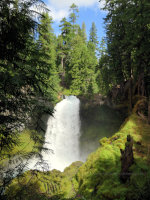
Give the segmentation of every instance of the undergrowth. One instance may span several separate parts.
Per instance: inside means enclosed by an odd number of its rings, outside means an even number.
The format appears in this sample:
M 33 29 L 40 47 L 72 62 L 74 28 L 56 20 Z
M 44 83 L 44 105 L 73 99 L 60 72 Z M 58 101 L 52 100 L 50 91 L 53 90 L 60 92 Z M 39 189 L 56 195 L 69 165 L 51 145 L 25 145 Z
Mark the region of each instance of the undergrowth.
M 60 172 L 56 170 L 49 172 L 29 171 L 25 173 L 20 177 L 13 180 L 6 190 L 7 199 L 19 199 L 20 193 L 23 199 L 32 199 L 49 199 L 66 200 L 64 199 L 85 200 L 150 200 L 150 151 L 149 147 L 150 141 L 150 126 L 147 122 L 140 118 L 137 114 L 133 113 L 124 123 L 116 134 L 109 138 L 104 137 L 100 141 L 100 147 L 94 152 L 89 155 L 86 162 L 83 164 L 80 162 L 76 162 L 64 170 L 64 172 Z M 121 163 L 120 159 L 121 157 L 120 149 L 124 149 L 127 137 L 130 134 L 133 138 L 134 142 L 133 146 L 134 164 L 130 167 L 131 175 L 126 183 L 122 183 L 120 179 Z

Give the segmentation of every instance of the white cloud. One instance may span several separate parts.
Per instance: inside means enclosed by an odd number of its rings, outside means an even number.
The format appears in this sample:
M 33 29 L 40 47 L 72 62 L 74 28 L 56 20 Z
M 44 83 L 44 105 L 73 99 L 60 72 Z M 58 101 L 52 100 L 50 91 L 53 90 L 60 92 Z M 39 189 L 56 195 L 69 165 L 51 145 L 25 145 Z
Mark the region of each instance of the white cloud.
M 74 2 L 78 7 L 88 7 L 93 5 L 99 1 L 97 0 L 49 0 L 50 4 L 59 9 L 69 8 Z
M 54 21 L 60 21 L 62 18 L 67 17 L 68 17 L 69 13 L 68 14 L 68 10 L 64 9 L 56 9 L 53 7 L 49 6 L 50 11 L 50 15 L 51 15 Z
M 48 6 L 51 11 L 50 14 L 53 18 L 54 21 L 59 21 L 64 17 L 68 17 L 69 13 L 69 8 L 74 2 L 79 8 L 82 7 L 91 7 L 95 5 L 100 8 L 103 7 L 105 0 L 102 0 L 100 3 L 99 0 L 49 0 L 48 2 Z
M 105 0 L 102 0 L 99 2 L 98 3 L 99 8 L 103 8 L 106 2 Z

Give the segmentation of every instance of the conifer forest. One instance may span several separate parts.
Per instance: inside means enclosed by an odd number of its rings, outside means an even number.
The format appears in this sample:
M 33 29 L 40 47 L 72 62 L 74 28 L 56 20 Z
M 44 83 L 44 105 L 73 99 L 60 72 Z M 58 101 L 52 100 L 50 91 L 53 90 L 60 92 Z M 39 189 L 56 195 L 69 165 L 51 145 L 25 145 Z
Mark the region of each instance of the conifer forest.
M 97 11 L 105 13 L 103 24 L 105 35 L 99 38 L 98 26 L 94 20 L 87 29 L 85 21 L 78 23 L 81 14 L 78 0 L 74 1 L 67 10 L 68 16 L 61 19 L 58 26 L 59 34 L 54 27 L 54 20 L 46 0 L 0 0 L 0 200 L 150 200 L 150 0 L 97 0 L 98 5 L 104 5 Z

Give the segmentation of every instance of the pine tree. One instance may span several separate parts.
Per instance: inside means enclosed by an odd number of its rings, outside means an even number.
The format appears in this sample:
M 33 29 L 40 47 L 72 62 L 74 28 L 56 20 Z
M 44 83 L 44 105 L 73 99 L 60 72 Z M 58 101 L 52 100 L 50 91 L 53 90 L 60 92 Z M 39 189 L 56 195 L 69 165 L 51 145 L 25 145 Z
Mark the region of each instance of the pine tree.
M 61 23 L 59 27 L 61 27 L 61 34 L 58 38 L 57 55 L 57 56 L 59 63 L 58 63 L 60 70 L 62 82 L 63 87 L 64 86 L 66 85 L 65 82 L 67 79 L 67 72 L 66 74 L 67 70 L 68 62 L 68 57 L 71 46 L 71 42 L 73 34 L 72 31 L 72 24 L 65 19 L 67 18 L 63 18 L 61 21 Z
M 78 8 L 76 4 L 75 6 L 74 2 L 70 7 L 70 16 L 69 14 L 70 21 L 72 24 L 73 37 L 77 32 L 78 28 L 78 25 L 75 24 L 77 20 L 78 16 L 77 14 L 79 13 L 79 9 Z
M 33 20 L 33 14 L 30 8 L 35 5 L 42 1 L 37 0 L 33 1 L 24 1 L 20 3 L 20 1 L 11 0 L 5 1 L 6 0 L 1 0 L 0 4 L 0 46 L 0 101 L 0 150 L 13 148 L 13 144 L 16 144 L 16 134 L 18 129 L 29 122 L 29 119 L 32 115 L 38 103 L 35 97 L 43 94 L 40 87 L 46 85 L 41 77 L 44 75 L 43 72 L 39 73 L 37 67 L 37 61 L 32 57 L 39 52 L 34 43 L 35 36 L 34 34 L 37 30 L 37 22 Z
M 149 96 L 149 70 L 150 68 L 148 58 L 150 53 L 149 44 L 148 42 L 150 37 L 149 25 L 149 21 L 150 13 L 148 10 L 149 4 L 148 0 L 130 0 L 132 1 L 124 0 L 125 1 L 120 0 L 112 1 L 108 0 L 106 4 L 104 9 L 106 9 L 108 13 L 105 19 L 107 40 L 108 54 L 108 60 L 112 78 L 112 85 L 120 84 L 124 84 L 128 83 L 129 87 L 128 88 L 128 98 L 130 106 L 130 111 L 132 107 L 132 95 L 136 93 L 143 96 L 144 95 Z
M 95 23 L 93 21 L 92 26 L 90 30 L 89 42 L 90 41 L 91 42 L 95 45 L 95 49 L 97 47 L 98 43 L 97 30 Z
M 33 20 L 33 13 L 30 9 L 42 1 L 38 0 L 24 1 L 10 0 L 1 0 L 0 3 L 0 64 L 0 132 L 0 157 L 1 161 L 5 158 L 9 160 L 12 156 L 11 152 L 15 145 L 19 145 L 18 135 L 20 137 L 20 130 L 28 126 L 37 108 L 42 112 L 43 110 L 52 115 L 52 110 L 47 106 L 39 104 L 39 97 L 43 96 L 43 99 L 50 100 L 42 89 L 48 87 L 47 80 L 49 72 L 46 68 L 39 68 L 39 64 L 36 56 L 39 55 L 39 50 L 35 42 L 38 22 Z M 13 177 L 14 179 L 14 171 L 16 176 L 21 174 L 26 164 L 21 162 L 14 170 L 7 170 L 5 174 L 1 165 L 1 172 L 0 197 L 2 194 L 2 200 L 4 195 L 5 188 L 10 182 Z M 27 160 L 32 156 L 35 155 L 35 147 L 33 151 L 25 155 L 23 151 L 19 151 L 16 156 L 18 161 L 24 154 Z M 31 138 L 35 141 L 36 145 L 40 142 L 42 146 L 43 140 L 38 136 L 36 131 L 31 131 Z
M 61 21 L 61 25 L 58 26 L 61 27 L 61 35 L 63 40 L 64 52 L 65 50 L 67 55 L 67 52 L 70 47 L 70 45 L 72 37 L 72 27 L 71 23 L 66 20 L 66 18 L 63 18 Z
M 85 22 L 82 23 L 81 36 L 82 36 L 84 41 L 88 40 L 87 39 L 86 31 L 86 27 Z
M 43 88 L 43 90 L 45 89 L 46 91 L 44 92 L 47 92 L 52 96 L 54 101 L 56 101 L 58 95 L 59 89 L 59 82 L 60 82 L 59 78 L 58 71 L 56 68 L 56 38 L 53 32 L 52 25 L 52 18 L 49 17 L 48 13 L 43 13 L 43 15 L 41 18 L 39 28 L 39 38 L 37 42 L 38 43 L 38 47 L 40 54 L 38 57 L 39 64 L 40 62 L 39 69 L 43 70 L 47 69 L 49 75 L 47 78 L 47 73 L 43 79 L 47 82 L 48 88 Z
M 76 22 L 78 17 L 77 12 L 78 14 L 79 10 L 77 6 L 76 4 L 75 6 L 74 2 L 70 7 L 70 12 L 71 12 L 69 17 L 70 19 L 70 21 L 74 26 Z
M 73 94 L 92 94 L 97 92 L 98 90 L 96 82 L 95 71 L 96 62 L 95 57 L 92 51 L 88 49 L 88 48 L 85 42 L 81 36 L 80 35 L 76 35 L 72 43 L 72 48 L 70 53 L 69 72 L 70 88 Z

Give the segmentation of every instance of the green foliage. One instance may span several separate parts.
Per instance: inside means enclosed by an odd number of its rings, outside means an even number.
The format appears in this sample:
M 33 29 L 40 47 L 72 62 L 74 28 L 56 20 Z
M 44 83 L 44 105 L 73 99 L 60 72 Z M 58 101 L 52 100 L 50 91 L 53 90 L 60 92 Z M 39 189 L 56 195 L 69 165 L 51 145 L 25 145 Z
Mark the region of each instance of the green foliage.
M 75 26 L 74 26 L 78 16 L 77 15 L 78 11 L 79 12 L 77 5 L 76 5 L 73 3 L 70 7 L 70 13 L 71 11 L 69 18 L 70 16 L 70 21 L 73 25 L 73 33 L 75 30 Z
M 2 164 L 6 163 L 9 159 L 14 160 L 12 159 L 16 156 L 26 157 L 25 156 L 30 153 L 34 150 L 35 152 L 39 153 L 39 149 L 43 147 L 42 146 L 44 142 L 44 136 L 33 130 L 25 130 L 20 133 L 17 134 L 17 145 L 13 147 L 13 149 L 12 150 L 8 149 L 7 150 L 3 150 L 0 157 L 1 158 L 1 162 L 0 163 Z
M 2 52 L 0 56 L 0 118 L 0 132 L 2 136 L 0 143 L 0 151 L 4 148 L 13 148 L 13 143 L 16 144 L 15 133 L 19 128 L 26 126 L 29 121 L 29 119 L 36 109 L 39 102 L 37 96 L 43 95 L 43 99 L 46 98 L 45 89 L 47 86 L 47 80 L 49 76 L 46 69 L 39 68 L 39 64 L 35 56 L 39 52 L 34 41 L 35 34 L 33 33 L 37 31 L 37 22 L 34 21 L 32 17 L 33 14 L 30 10 L 31 6 L 36 5 L 42 1 L 26 1 L 21 3 L 17 1 L 0 1 L 0 10 L 1 14 L 0 19 L 0 38 L 1 44 L 0 48 Z M 50 100 L 51 98 L 47 98 Z
M 97 82 L 98 75 L 98 71 L 96 68 L 98 61 L 96 54 L 97 37 L 95 24 L 93 24 L 93 28 L 91 32 L 91 39 L 87 44 L 86 30 L 85 23 L 82 24 L 82 29 L 76 22 L 78 10 L 77 6 L 74 3 L 70 8 L 70 23 L 64 17 L 61 21 L 61 36 L 58 36 L 57 57 L 58 57 L 57 64 L 59 66 L 59 70 L 61 77 L 61 82 L 62 86 L 70 90 L 71 94 L 77 95 L 81 94 L 83 95 L 88 94 L 89 96 L 99 92 L 99 88 Z
M 30 171 L 26 172 L 21 176 L 14 179 L 11 184 L 7 186 L 6 195 L 7 199 L 19 199 L 19 198 L 28 200 L 32 198 L 35 199 L 48 199 L 48 198 L 60 200 L 70 199 L 74 200 L 81 199 L 89 199 L 100 200 L 98 199 L 111 200 L 123 200 L 127 199 L 132 200 L 141 199 L 149 200 L 149 192 L 150 186 L 149 181 L 150 175 L 149 164 L 147 161 L 149 160 L 149 156 L 147 153 L 147 148 L 149 143 L 148 139 L 143 136 L 149 135 L 149 125 L 140 119 L 136 114 L 132 114 L 124 123 L 121 128 L 116 134 L 109 138 L 104 138 L 100 140 L 100 147 L 94 152 L 88 156 L 87 161 L 83 164 L 80 162 L 76 162 L 68 167 L 62 172 L 55 170 L 48 172 Z M 134 164 L 130 167 L 131 173 L 131 177 L 126 183 L 122 183 L 119 178 L 121 169 L 120 150 L 125 148 L 126 139 L 128 134 L 132 136 L 134 140 L 133 148 L 134 154 Z M 141 145 L 137 144 L 140 140 Z
M 114 82 L 114 77 L 112 75 L 112 71 L 110 67 L 109 58 L 108 53 L 106 47 L 106 43 L 104 39 L 103 38 L 100 44 L 99 52 L 100 54 L 99 63 L 97 67 L 97 85 L 98 83 L 100 93 L 104 95 L 107 95 L 112 86 L 112 85 Z M 111 80 L 110 77 L 110 73 L 111 75 Z
M 107 62 L 110 69 L 112 83 L 113 85 L 120 84 L 125 81 L 131 78 L 136 82 L 141 74 L 142 72 L 145 77 L 145 84 L 149 85 L 149 81 L 147 82 L 149 78 L 149 60 L 148 58 L 150 53 L 149 51 L 148 44 L 150 40 L 149 20 L 150 14 L 148 10 L 149 5 L 148 0 L 140 1 L 142 0 L 130 0 L 132 1 L 124 0 L 125 1 L 117 0 L 115 1 L 107 0 L 103 10 L 107 10 L 107 15 L 105 19 L 107 47 L 108 51 Z M 109 85 L 109 83 L 106 84 Z M 148 93 L 148 87 L 147 90 Z
M 67 199 L 71 198 L 75 196 L 77 186 L 75 186 L 75 180 L 73 177 L 76 173 L 78 169 L 82 164 L 82 162 L 76 162 L 64 170 L 64 172 L 61 172 L 57 170 L 53 170 L 50 172 L 29 171 L 28 171 L 24 173 L 24 174 L 19 177 L 15 178 L 12 182 L 7 188 L 6 193 L 7 199 L 11 200 L 12 199 L 19 199 L 19 198 L 28 200 L 29 199 L 33 198 L 34 199 L 47 199 L 51 197 L 53 199 L 63 199 L 67 198 Z M 34 190 L 33 192 L 31 191 Z
M 136 82 L 141 73 L 144 73 L 145 88 L 147 97 L 149 94 L 149 76 L 150 72 L 149 51 L 150 34 L 149 21 L 150 13 L 148 9 L 149 4 L 147 0 L 124 0 L 107 0 L 105 8 L 108 12 L 105 21 L 107 38 L 107 51 L 102 40 L 99 64 L 96 55 L 97 36 L 94 22 L 90 31 L 90 41 L 86 41 L 86 32 L 84 23 L 81 29 L 76 23 L 78 8 L 74 3 L 70 8 L 70 23 L 64 18 L 61 22 L 61 35 L 56 39 L 52 29 L 52 19 L 45 12 L 40 18 L 40 24 L 34 21 L 30 8 L 40 2 L 40 0 L 25 1 L 21 2 L 16 0 L 8 1 L 1 0 L 0 5 L 0 48 L 1 50 L 0 59 L 0 145 L 1 159 L 0 164 L 3 169 L 9 161 L 17 155 L 28 158 L 36 154 L 40 156 L 39 152 L 41 151 L 43 142 L 43 137 L 34 131 L 27 131 L 19 135 L 17 130 L 23 126 L 23 128 L 27 125 L 30 119 L 39 106 L 44 111 L 51 113 L 51 108 L 39 105 L 46 100 L 56 102 L 57 93 L 60 89 L 59 84 L 59 73 L 61 75 L 62 85 L 66 88 L 64 93 L 71 94 L 93 95 L 99 91 L 106 95 L 113 85 L 119 84 L 131 78 Z M 49 172 L 28 171 L 21 175 L 20 170 L 17 176 L 9 185 L 13 172 L 0 183 L 2 186 L 6 187 L 6 199 L 58 199 L 81 199 L 124 200 L 149 199 L 150 180 L 149 159 L 149 126 L 144 122 L 134 113 L 124 124 L 121 128 L 120 131 L 110 138 L 104 138 L 100 140 L 100 146 L 98 150 L 90 155 L 85 163 L 81 166 L 81 162 L 77 162 L 65 169 L 63 173 L 56 170 Z M 129 133 L 134 139 L 134 164 L 131 168 L 132 173 L 130 179 L 124 184 L 120 181 L 119 177 L 121 165 L 120 158 L 120 149 L 125 149 L 126 137 Z M 38 38 L 35 36 L 38 30 Z
M 76 95 L 83 94 L 88 94 L 88 93 L 92 94 L 97 92 L 97 88 L 95 71 L 95 67 L 97 63 L 96 57 L 95 56 L 90 47 L 88 48 L 86 44 L 84 42 L 82 38 L 78 35 L 73 39 L 72 44 L 72 48 L 70 54 L 70 58 L 68 74 L 69 74 L 70 88 Z
M 86 31 L 86 26 L 84 22 L 82 23 L 81 36 L 82 36 L 84 41 L 86 42 L 87 38 Z
M 92 22 L 92 26 L 90 30 L 90 32 L 89 41 L 93 43 L 95 45 L 95 49 L 97 47 L 98 43 L 97 30 L 96 26 L 94 22 Z
M 0 47 L 2 51 L 0 58 L 0 137 L 0 148 L 2 164 L 1 167 L 1 175 L 4 169 L 7 172 L 1 176 L 1 186 L 6 187 L 14 175 L 22 173 L 26 164 L 24 163 L 20 163 L 13 169 L 7 171 L 3 168 L 8 165 L 8 162 L 15 162 L 25 157 L 27 160 L 34 155 L 40 156 L 40 152 L 44 143 L 43 138 L 40 137 L 36 131 L 31 131 L 30 140 L 32 141 L 28 143 L 28 150 L 19 143 L 20 138 L 23 137 L 24 143 L 29 141 L 28 133 L 24 138 L 24 134 L 20 137 L 19 131 L 29 126 L 29 123 L 35 114 L 45 112 L 51 114 L 53 105 L 46 104 L 45 101 L 56 102 L 57 94 L 56 90 L 59 88 L 59 80 L 55 65 L 56 59 L 56 54 L 54 42 L 54 36 L 52 33 L 52 29 L 50 25 L 51 21 L 46 14 L 38 14 L 42 20 L 40 25 L 34 20 L 33 16 L 34 12 L 30 11 L 32 6 L 40 6 L 42 9 L 44 5 L 40 0 L 23 1 L 0 1 L 0 38 L 1 42 Z M 37 31 L 39 31 L 39 38 L 37 41 Z M 48 9 L 44 9 L 45 12 Z M 39 142 L 42 145 L 38 145 Z M 1 190 L 0 193 L 4 193 Z
M 53 30 L 51 26 L 52 22 L 52 18 L 49 17 L 48 13 L 43 13 L 43 14 L 40 21 L 41 22 L 38 27 L 39 37 L 38 41 L 37 42 L 39 53 L 38 57 L 37 58 L 38 62 L 42 65 L 39 65 L 39 69 L 41 69 L 45 71 L 45 76 L 49 75 L 46 81 L 47 86 L 46 91 L 52 97 L 54 101 L 56 101 L 60 88 L 59 84 L 60 82 L 57 69 L 56 68 L 56 39 L 54 35 Z M 44 90 L 44 88 L 41 89 Z M 46 73 L 47 70 L 47 75 Z M 44 76 L 43 79 L 45 78 Z
M 128 199 L 142 199 L 142 195 L 145 199 L 149 199 L 149 165 L 147 162 L 148 157 L 147 150 L 144 150 L 144 155 L 147 157 L 144 157 L 138 153 L 140 151 L 139 146 L 137 147 L 135 143 L 142 140 L 142 144 L 148 146 L 145 143 L 144 135 L 149 134 L 147 131 L 149 126 L 144 130 L 145 123 L 141 121 L 137 115 L 133 114 L 130 118 L 128 118 L 120 130 L 120 131 L 110 138 L 104 138 L 100 140 L 100 148 L 95 152 L 90 155 L 85 163 L 80 167 L 78 172 L 76 176 L 77 180 L 79 183 L 79 189 L 78 193 L 83 196 L 87 199 L 91 199 L 91 198 L 95 200 L 102 199 L 106 200 L 111 199 L 123 200 Z M 131 168 L 132 173 L 131 178 L 126 184 L 122 184 L 119 178 L 121 168 L 120 155 L 120 149 L 124 149 L 126 141 L 127 134 L 131 134 L 134 140 L 134 152 L 135 164 Z
M 72 26 L 70 22 L 67 22 L 66 18 L 63 18 L 61 21 L 61 25 L 58 27 L 61 27 L 61 33 L 63 41 L 64 49 L 65 47 L 66 51 L 68 50 L 70 43 L 72 35 Z
M 40 160 L 41 156 L 41 151 L 43 148 L 44 140 L 44 136 L 33 130 L 24 130 L 24 131 L 18 134 L 17 135 L 18 140 L 17 141 L 16 146 L 13 146 L 13 149 L 8 148 L 7 150 L 5 149 L 6 150 L 3 149 L 0 156 L 0 175 L 1 179 L 0 184 L 0 193 L 1 197 L 4 197 L 4 191 L 10 183 L 14 177 L 14 175 L 16 176 L 20 176 L 23 172 L 26 168 L 27 169 L 30 159 L 32 159 L 32 157 L 37 156 Z

